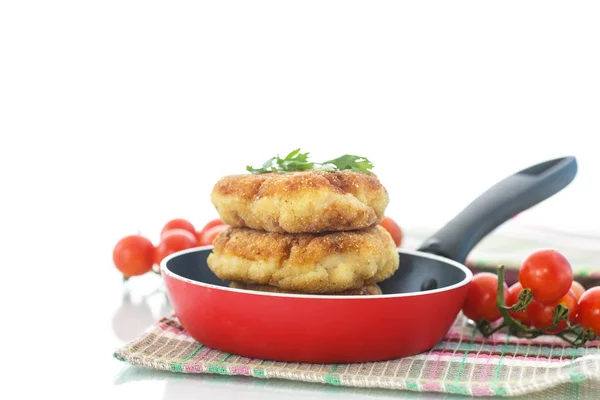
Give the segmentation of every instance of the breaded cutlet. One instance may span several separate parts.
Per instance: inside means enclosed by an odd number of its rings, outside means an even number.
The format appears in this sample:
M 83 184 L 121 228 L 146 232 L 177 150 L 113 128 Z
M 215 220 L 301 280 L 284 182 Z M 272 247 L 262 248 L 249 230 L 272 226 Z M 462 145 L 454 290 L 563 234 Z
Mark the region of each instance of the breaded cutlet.
M 332 231 L 359 230 L 376 225 L 382 220 L 389 201 L 388 192 L 373 173 L 354 172 L 349 170 L 333 171 L 310 170 L 297 172 L 275 172 L 259 174 L 232 175 L 221 178 L 214 186 L 211 195 L 211 200 L 223 222 L 233 227 L 245 227 L 272 232 L 309 233 Z
M 207 260 L 209 268 L 222 280 L 242 282 L 246 284 L 271 285 L 283 289 L 302 293 L 325 294 L 341 292 L 380 282 L 392 276 L 399 266 L 399 256 L 394 241 L 388 232 L 378 225 L 360 231 L 331 232 L 314 234 L 273 233 L 244 228 L 229 228 L 218 235 L 213 243 L 214 248 Z

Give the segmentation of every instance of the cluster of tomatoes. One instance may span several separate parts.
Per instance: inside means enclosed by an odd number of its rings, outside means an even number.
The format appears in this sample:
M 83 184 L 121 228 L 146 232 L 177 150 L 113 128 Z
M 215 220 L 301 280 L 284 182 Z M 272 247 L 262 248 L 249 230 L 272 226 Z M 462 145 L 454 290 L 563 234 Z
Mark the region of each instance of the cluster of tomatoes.
M 506 307 L 512 307 L 519 302 L 519 294 L 526 288 L 533 297 L 526 304 L 523 311 L 508 311 L 510 316 L 526 327 L 541 330 L 549 334 L 559 333 L 575 324 L 585 329 L 592 329 L 596 335 L 600 336 L 600 285 L 586 290 L 580 283 L 574 280 L 571 265 L 564 255 L 553 249 L 540 249 L 533 252 L 526 257 L 519 270 L 518 281 L 509 287 L 504 283 L 504 298 Z M 482 272 L 474 275 L 469 287 L 467 298 L 462 310 L 465 316 L 474 321 L 485 320 L 492 323 L 503 317 L 497 303 L 499 284 L 498 275 L 488 272 Z M 556 324 L 555 314 L 558 304 L 564 311 L 566 317 Z
M 122 273 L 125 278 L 142 275 L 152 271 L 154 266 L 158 266 L 165 257 L 176 252 L 200 246 L 211 245 L 218 234 L 229 227 L 217 218 L 206 223 L 202 229 L 197 230 L 191 222 L 185 219 L 174 219 L 166 223 L 161 231 L 159 244 L 155 246 L 148 238 L 141 235 L 131 235 L 124 237 L 118 241 L 113 250 L 113 262 L 117 269 Z M 385 217 L 380 225 L 388 231 L 398 248 L 402 244 L 403 233 L 399 225 L 391 217 Z
M 219 219 L 210 220 L 202 229 L 197 230 L 192 223 L 185 219 L 173 219 L 166 223 L 161 230 L 159 243 L 155 246 L 150 239 L 141 235 L 132 235 L 126 236 L 119 240 L 113 249 L 113 261 L 116 268 L 122 273 L 125 278 L 142 275 L 152 271 L 154 266 L 158 266 L 165 257 L 176 252 L 200 246 L 211 245 L 217 235 L 228 227 Z

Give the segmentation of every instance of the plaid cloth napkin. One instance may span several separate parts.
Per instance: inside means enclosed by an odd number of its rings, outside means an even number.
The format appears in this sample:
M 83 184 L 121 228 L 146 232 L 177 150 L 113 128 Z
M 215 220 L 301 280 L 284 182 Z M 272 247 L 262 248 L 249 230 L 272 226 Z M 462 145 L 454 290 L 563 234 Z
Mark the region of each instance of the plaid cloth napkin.
M 539 397 L 548 400 L 554 398 L 600 398 L 600 341 L 588 342 L 585 347 L 575 348 L 552 336 L 543 336 L 530 341 L 498 333 L 489 338 L 483 338 L 461 313 L 443 340 L 429 351 L 415 356 L 383 362 L 329 365 L 275 362 L 242 357 L 212 349 L 197 342 L 186 333 L 175 317 L 163 318 L 136 339 L 115 351 L 114 357 L 129 364 L 179 373 L 203 373 L 229 375 L 242 375 L 260 378 L 274 378 L 352 387 L 380 388 L 426 392 L 440 392 L 476 396 L 511 396 L 524 395 L 530 399 Z

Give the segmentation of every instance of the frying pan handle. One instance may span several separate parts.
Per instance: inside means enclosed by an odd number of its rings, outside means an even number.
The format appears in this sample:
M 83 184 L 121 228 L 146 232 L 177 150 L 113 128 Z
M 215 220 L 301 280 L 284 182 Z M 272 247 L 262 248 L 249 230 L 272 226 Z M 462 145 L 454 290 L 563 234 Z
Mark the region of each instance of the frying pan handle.
M 520 171 L 502 180 L 482 194 L 442 228 L 423 243 L 419 250 L 439 255 L 464 263 L 469 252 L 490 232 L 519 213 L 541 202 L 555 194 L 567 186 L 575 178 L 577 171 L 577 162 L 575 157 L 570 156 L 543 162 Z

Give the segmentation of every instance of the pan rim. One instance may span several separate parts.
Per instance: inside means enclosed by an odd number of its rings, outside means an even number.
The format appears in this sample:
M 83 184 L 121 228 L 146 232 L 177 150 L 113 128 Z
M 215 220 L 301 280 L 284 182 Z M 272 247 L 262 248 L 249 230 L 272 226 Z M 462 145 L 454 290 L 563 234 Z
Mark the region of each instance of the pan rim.
M 213 245 L 196 247 L 173 253 L 163 259 L 159 266 L 162 273 L 171 278 L 190 284 L 206 288 L 228 292 L 261 296 L 266 296 L 282 298 L 295 298 L 316 299 L 339 300 L 355 299 L 368 300 L 408 297 L 430 295 L 453 290 L 466 285 L 472 280 L 473 274 L 471 270 L 461 263 L 444 257 L 416 250 L 396 248 L 400 255 L 407 254 L 419 257 L 423 257 L 442 262 L 458 269 L 465 273 L 465 278 L 456 284 L 436 289 L 420 292 L 415 292 L 375 295 L 363 296 L 365 295 L 338 295 L 304 294 L 276 293 L 233 288 L 211 284 L 187 278 L 173 272 L 167 267 L 167 263 L 171 260 L 186 254 L 210 250 Z

